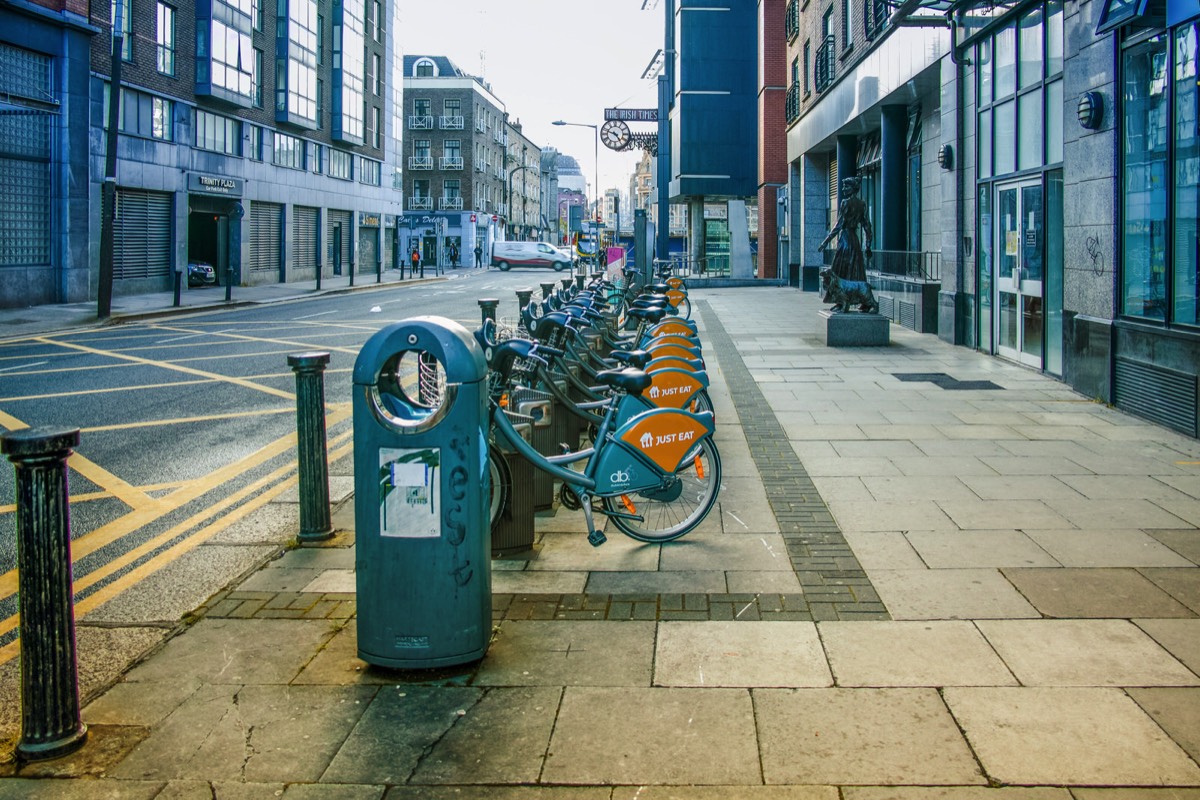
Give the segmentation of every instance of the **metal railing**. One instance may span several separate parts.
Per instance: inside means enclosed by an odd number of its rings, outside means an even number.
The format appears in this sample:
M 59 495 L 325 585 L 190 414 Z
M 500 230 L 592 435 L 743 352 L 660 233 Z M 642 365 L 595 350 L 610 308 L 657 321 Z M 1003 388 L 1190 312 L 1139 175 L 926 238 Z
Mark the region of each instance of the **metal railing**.
M 788 0 L 785 15 L 785 24 L 786 40 L 789 42 L 798 36 L 800 27 L 799 20 L 799 0 Z
M 785 98 L 785 117 L 788 124 L 792 123 L 798 119 L 800 110 L 800 97 L 799 84 L 794 82 L 788 86 Z
M 443 210 L 461 210 L 463 207 L 463 198 L 460 196 L 442 196 L 439 203 L 439 208 Z
M 461 130 L 464 126 L 464 117 L 460 115 L 442 115 L 439 119 L 439 126 L 441 129 L 454 130 Z
M 408 128 L 414 130 L 429 130 L 433 129 L 433 116 L 411 115 L 408 118 Z
M 834 35 L 828 35 L 816 52 L 814 60 L 814 74 L 815 88 L 818 93 L 822 92 L 829 87 L 835 75 L 836 65 L 835 40 Z
M 410 156 L 408 160 L 409 169 L 416 170 L 433 170 L 433 156 Z
M 406 205 L 409 210 L 432 210 L 433 206 L 433 198 L 430 196 L 415 196 L 407 199 Z
M 863 13 L 863 19 L 864 33 L 869 41 L 880 35 L 886 28 L 896 5 L 886 0 L 864 0 Z
M 463 157 L 445 156 L 440 158 L 439 163 L 439 170 L 463 170 Z
M 941 281 L 941 253 L 934 251 L 907 251 L 875 250 L 866 267 L 868 272 L 888 277 L 899 277 L 922 283 L 937 283 Z

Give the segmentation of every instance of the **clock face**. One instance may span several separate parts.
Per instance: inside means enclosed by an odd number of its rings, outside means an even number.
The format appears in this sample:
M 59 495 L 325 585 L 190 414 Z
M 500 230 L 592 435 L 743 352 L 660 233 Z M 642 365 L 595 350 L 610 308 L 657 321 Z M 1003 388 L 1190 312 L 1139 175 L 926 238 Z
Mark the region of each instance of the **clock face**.
M 601 129 L 601 137 L 608 148 L 620 151 L 629 145 L 631 136 L 629 128 L 623 121 L 615 120 L 610 120 L 603 125 Z

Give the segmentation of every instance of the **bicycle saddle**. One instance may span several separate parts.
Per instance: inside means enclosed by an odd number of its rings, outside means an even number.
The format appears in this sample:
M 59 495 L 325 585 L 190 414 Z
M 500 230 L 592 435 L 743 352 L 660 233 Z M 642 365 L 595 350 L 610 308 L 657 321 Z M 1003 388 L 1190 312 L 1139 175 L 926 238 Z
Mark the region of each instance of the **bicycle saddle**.
M 667 312 L 665 308 L 661 306 L 652 306 L 643 308 L 634 308 L 629 311 L 628 315 L 637 319 L 643 320 L 649 323 L 656 323 L 666 316 Z
M 555 327 L 569 327 L 570 317 L 565 313 L 561 311 L 549 311 L 544 314 L 535 320 L 535 326 L 529 329 L 531 333 L 536 336 L 541 337 L 550 335 Z
M 651 354 L 644 350 L 639 349 L 630 351 L 614 351 L 611 355 L 612 360 L 619 362 L 624 365 L 638 369 L 642 371 L 649 362 L 651 358 Z
M 652 385 L 652 378 L 643 371 L 632 368 L 624 368 L 617 370 L 607 370 L 596 373 L 596 379 L 605 385 L 637 395 Z

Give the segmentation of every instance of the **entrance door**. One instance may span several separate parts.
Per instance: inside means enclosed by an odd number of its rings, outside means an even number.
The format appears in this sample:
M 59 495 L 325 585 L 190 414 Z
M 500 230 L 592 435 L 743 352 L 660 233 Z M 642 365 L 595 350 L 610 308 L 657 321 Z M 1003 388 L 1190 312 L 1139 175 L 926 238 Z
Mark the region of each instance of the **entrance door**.
M 1044 278 L 1044 193 L 1041 178 L 1033 180 L 997 185 L 994 218 L 997 238 L 994 249 L 995 302 L 994 329 L 997 353 L 1018 362 L 1039 368 L 1043 367 L 1045 320 L 1043 284 Z

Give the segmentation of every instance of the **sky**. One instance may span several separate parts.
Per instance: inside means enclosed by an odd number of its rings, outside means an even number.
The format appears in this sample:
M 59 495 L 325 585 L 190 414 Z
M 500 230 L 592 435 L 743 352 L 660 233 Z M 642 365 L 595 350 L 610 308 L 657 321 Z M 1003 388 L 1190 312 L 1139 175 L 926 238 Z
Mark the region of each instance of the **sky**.
M 396 0 L 399 20 L 396 42 L 402 55 L 444 55 L 469 74 L 482 76 L 534 144 L 553 147 L 576 158 L 590 186 L 596 171 L 595 135 L 590 127 L 552 126 L 553 120 L 602 125 L 604 108 L 657 108 L 656 81 L 640 77 L 663 40 L 663 7 L 655 0 L 646 1 L 647 10 L 642 10 L 643 0 Z M 641 150 L 614 152 L 600 143 L 598 171 L 601 191 L 618 187 L 626 192 Z M 629 123 L 632 132 L 653 132 L 653 123 Z

